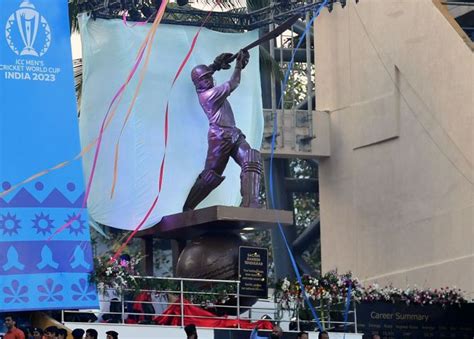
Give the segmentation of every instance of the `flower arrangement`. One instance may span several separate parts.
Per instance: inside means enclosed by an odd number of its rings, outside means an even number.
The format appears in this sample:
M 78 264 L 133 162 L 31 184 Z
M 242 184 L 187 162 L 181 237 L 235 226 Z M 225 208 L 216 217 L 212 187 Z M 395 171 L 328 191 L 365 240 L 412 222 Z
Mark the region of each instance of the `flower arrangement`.
M 381 287 L 377 284 L 371 284 L 365 290 L 361 301 L 382 301 L 394 303 L 403 302 L 408 305 L 412 304 L 419 305 L 440 305 L 445 306 L 466 303 L 467 301 L 463 296 L 461 289 L 447 287 L 438 289 L 421 289 L 416 286 L 404 290 L 391 286 Z
M 357 302 L 365 301 L 370 302 L 382 301 L 394 303 L 403 302 L 407 304 L 424 305 L 440 305 L 445 306 L 459 304 L 467 302 L 460 289 L 446 287 L 438 289 L 421 289 L 417 287 L 409 288 L 404 290 L 391 286 L 381 287 L 377 284 L 370 285 L 366 288 L 361 285 L 357 278 L 353 278 L 351 272 L 340 275 L 335 271 L 330 271 L 321 277 L 317 278 L 306 275 L 302 276 L 302 281 L 306 296 L 311 300 L 321 305 L 333 305 L 345 302 L 350 285 L 351 287 L 351 300 Z M 289 309 L 299 306 L 304 306 L 304 301 L 298 281 L 291 281 L 285 278 L 276 285 L 275 296 L 282 308 Z
M 97 290 L 103 295 L 109 295 L 111 290 L 118 296 L 123 295 L 124 291 L 131 292 L 135 296 L 140 290 L 157 291 L 164 293 L 179 294 L 180 286 L 179 281 L 156 279 L 149 279 L 140 273 L 139 265 L 144 258 L 144 256 L 138 253 L 132 257 L 128 255 L 122 255 L 118 260 L 109 255 L 103 255 L 94 258 L 94 271 L 89 274 L 89 281 L 97 286 Z M 205 287 L 206 294 L 203 294 L 203 287 L 202 283 L 193 284 L 192 282 L 186 282 L 185 286 L 186 298 L 194 304 L 199 304 L 205 308 L 210 308 L 215 307 L 220 304 L 224 304 L 228 301 L 236 294 L 236 290 L 234 286 L 227 284 L 212 284 Z
M 140 275 L 138 268 L 139 263 L 143 260 L 143 256 L 139 254 L 131 258 L 129 255 L 122 255 L 118 260 L 108 255 L 104 255 L 94 258 L 94 271 L 90 273 L 89 279 L 91 283 L 95 283 L 99 292 L 103 294 L 110 289 L 115 290 L 120 295 L 124 289 L 138 289 L 138 285 L 135 277 Z
M 339 276 L 336 271 L 331 271 L 318 278 L 307 275 L 302 276 L 302 281 L 306 296 L 315 303 L 328 305 L 341 303 L 345 302 L 350 286 L 351 292 L 351 300 L 356 301 L 361 301 L 363 291 L 360 283 L 357 278 L 353 278 L 351 272 Z M 303 305 L 304 301 L 298 281 L 290 281 L 286 278 L 276 284 L 276 297 L 280 304 L 284 308 L 291 308 L 297 305 Z

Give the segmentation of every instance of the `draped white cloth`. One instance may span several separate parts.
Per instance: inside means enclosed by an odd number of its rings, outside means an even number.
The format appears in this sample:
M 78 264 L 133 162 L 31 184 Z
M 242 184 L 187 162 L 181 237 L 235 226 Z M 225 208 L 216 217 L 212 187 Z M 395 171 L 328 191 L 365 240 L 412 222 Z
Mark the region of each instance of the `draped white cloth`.
M 258 32 L 236 33 L 221 33 L 206 29 L 202 30 L 193 53 L 174 88 L 170 91 L 173 78 L 191 45 L 191 41 L 198 28 L 194 27 L 161 24 L 158 29 L 153 45 L 149 65 L 131 116 L 120 140 L 117 183 L 114 198 L 110 199 L 114 159 L 114 149 L 140 75 L 141 67 L 128 87 L 115 116 L 104 134 L 88 204 L 89 215 L 97 222 L 121 229 L 132 229 L 140 222 L 151 205 L 158 191 L 159 168 L 164 151 L 164 117 L 166 102 L 170 98 L 169 140 L 165 166 L 164 185 L 157 206 L 142 229 L 152 226 L 160 220 L 162 216 L 180 212 L 187 195 L 197 176 L 203 168 L 206 155 L 208 121 L 198 102 L 194 87 L 190 78 L 191 69 L 198 64 L 210 64 L 217 55 L 224 52 L 233 53 L 258 38 Z M 97 138 L 103 118 L 112 99 L 129 74 L 140 46 L 152 24 L 128 27 L 120 20 L 95 20 L 83 15 L 80 20 L 83 49 L 83 86 L 80 122 L 81 143 L 83 147 Z M 229 99 L 233 109 L 238 127 L 243 131 L 252 147 L 259 149 L 263 131 L 263 119 L 261 97 L 258 48 L 251 50 L 250 62 L 243 72 L 241 83 Z M 240 201 L 240 168 L 231 160 L 224 174 L 226 179 L 199 207 L 215 205 L 238 205 Z M 90 175 L 95 148 L 83 160 L 86 179 Z M 232 70 L 220 71 L 215 74 L 216 83 L 220 83 L 230 78 Z

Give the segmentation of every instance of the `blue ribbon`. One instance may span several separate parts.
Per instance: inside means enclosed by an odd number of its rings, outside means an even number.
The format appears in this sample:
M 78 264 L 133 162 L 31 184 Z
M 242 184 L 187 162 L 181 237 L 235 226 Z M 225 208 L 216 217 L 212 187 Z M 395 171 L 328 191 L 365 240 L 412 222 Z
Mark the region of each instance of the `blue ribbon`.
M 323 327 L 314 307 L 311 303 L 306 294 L 300 273 L 293 254 L 283 230 L 282 224 L 278 220 L 278 226 L 286 247 L 302 293 L 305 301 L 310 309 L 313 316 L 320 331 L 323 331 Z M 290 73 L 293 67 L 296 52 L 304 40 L 305 37 L 311 28 L 314 21 L 316 19 L 323 7 L 327 6 L 328 0 L 324 0 L 316 9 L 313 16 L 306 26 L 294 50 L 283 81 L 281 87 L 281 94 L 278 107 L 281 107 L 282 102 L 284 95 L 284 91 L 287 85 Z M 274 199 L 273 174 L 273 165 L 274 153 L 277 130 L 277 120 L 278 112 L 275 112 L 275 115 L 273 127 L 272 138 L 270 162 L 270 195 L 272 206 L 275 206 Z

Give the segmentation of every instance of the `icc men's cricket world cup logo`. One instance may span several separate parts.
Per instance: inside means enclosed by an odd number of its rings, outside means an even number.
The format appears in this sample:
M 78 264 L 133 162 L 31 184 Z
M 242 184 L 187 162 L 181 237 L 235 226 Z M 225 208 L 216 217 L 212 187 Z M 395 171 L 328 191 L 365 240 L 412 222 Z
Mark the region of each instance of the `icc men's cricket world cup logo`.
M 51 42 L 51 33 L 49 25 L 45 18 L 38 12 L 33 4 L 30 0 L 23 0 L 19 7 L 8 19 L 5 29 L 6 39 L 11 50 L 16 54 L 22 56 L 32 56 L 39 57 L 45 54 L 49 49 Z

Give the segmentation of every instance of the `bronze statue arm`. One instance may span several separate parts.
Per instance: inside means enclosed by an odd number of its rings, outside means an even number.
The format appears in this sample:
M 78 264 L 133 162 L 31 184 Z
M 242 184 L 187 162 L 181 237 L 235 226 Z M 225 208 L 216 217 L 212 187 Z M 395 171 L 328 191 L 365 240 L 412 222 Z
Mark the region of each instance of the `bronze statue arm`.
M 237 56 L 236 63 L 233 74 L 232 75 L 229 82 L 230 84 L 230 90 L 231 92 L 237 88 L 240 83 L 241 77 L 241 70 L 248 64 L 249 60 L 249 52 L 245 50 L 240 50 Z
M 231 92 L 235 90 L 238 86 L 240 84 L 241 76 L 241 71 L 242 69 L 240 65 L 238 64 L 235 65 L 234 71 L 229 81 L 230 86 L 230 90 Z

